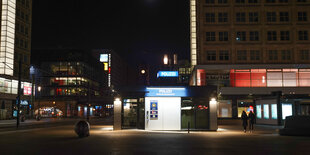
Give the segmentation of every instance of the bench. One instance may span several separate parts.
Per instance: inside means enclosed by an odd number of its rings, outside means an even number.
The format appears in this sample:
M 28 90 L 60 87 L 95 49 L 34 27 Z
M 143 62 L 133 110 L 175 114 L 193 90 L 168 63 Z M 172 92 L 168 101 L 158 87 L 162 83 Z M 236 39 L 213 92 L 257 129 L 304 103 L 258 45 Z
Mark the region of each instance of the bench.
M 287 116 L 285 120 L 284 128 L 279 130 L 280 135 L 298 136 L 310 136 L 310 116 Z

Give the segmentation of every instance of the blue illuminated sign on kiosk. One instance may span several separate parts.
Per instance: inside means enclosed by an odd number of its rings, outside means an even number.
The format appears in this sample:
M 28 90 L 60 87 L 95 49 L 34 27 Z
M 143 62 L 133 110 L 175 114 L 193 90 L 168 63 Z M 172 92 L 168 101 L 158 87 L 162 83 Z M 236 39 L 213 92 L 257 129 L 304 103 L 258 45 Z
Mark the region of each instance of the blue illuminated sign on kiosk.
M 183 87 L 169 88 L 171 87 L 164 88 L 166 87 L 147 87 L 146 90 L 147 93 L 144 95 L 147 97 L 187 97 L 187 89 Z
M 160 71 L 157 73 L 157 77 L 178 77 L 179 75 L 178 71 Z

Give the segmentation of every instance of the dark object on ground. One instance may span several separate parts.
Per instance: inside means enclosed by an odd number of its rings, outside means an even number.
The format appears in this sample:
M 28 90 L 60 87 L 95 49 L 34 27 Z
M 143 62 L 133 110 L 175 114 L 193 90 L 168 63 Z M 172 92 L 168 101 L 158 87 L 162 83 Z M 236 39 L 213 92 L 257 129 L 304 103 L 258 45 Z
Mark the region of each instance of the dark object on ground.
M 297 136 L 310 136 L 310 116 L 287 116 L 285 122 L 284 128 L 282 129 L 280 129 L 280 135 Z
M 41 120 L 41 116 L 39 115 L 37 115 L 36 118 L 37 121 L 40 121 Z
M 26 116 L 22 115 L 20 120 L 22 121 L 20 122 L 24 122 L 25 121 L 25 117 Z
M 90 135 L 89 130 L 90 130 L 90 126 L 88 122 L 83 120 L 79 121 L 75 126 L 75 131 L 76 133 L 80 138 L 89 136 Z

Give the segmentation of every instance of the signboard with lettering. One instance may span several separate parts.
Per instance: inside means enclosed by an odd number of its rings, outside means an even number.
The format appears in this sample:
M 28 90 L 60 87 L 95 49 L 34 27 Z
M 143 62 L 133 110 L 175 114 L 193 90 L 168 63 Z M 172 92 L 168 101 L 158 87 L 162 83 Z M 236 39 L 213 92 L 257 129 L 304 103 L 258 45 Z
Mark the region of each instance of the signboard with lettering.
M 100 62 L 108 62 L 108 54 L 100 54 Z
M 187 97 L 187 92 L 186 88 L 182 87 L 171 88 L 155 87 L 147 87 L 146 90 L 147 93 L 144 95 L 147 97 Z
M 158 101 L 157 100 L 154 100 L 150 101 L 150 116 L 151 120 L 157 120 L 158 118 Z
M 157 78 L 162 77 L 178 77 L 179 76 L 178 71 L 159 71 L 157 74 Z

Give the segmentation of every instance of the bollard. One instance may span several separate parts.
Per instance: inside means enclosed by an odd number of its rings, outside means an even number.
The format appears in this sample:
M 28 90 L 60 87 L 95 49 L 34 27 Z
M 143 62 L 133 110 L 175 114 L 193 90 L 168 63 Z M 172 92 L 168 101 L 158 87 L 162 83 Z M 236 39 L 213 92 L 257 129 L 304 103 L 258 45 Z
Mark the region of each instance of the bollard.
M 90 130 L 90 126 L 88 122 L 86 121 L 82 120 L 78 122 L 75 126 L 75 131 L 76 133 L 79 137 L 80 138 L 86 137 L 90 135 L 89 130 Z
M 41 120 L 41 116 L 39 115 L 37 115 L 36 118 L 37 121 L 40 121 Z
M 190 133 L 190 122 L 188 122 L 188 133 Z
M 25 117 L 26 116 L 22 115 L 20 120 L 22 121 L 20 122 L 24 122 L 25 121 Z

